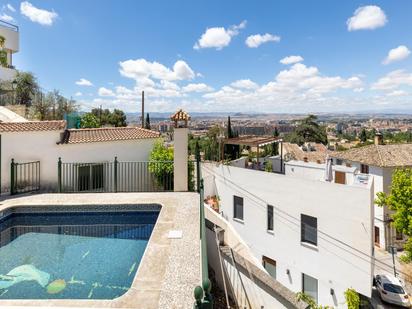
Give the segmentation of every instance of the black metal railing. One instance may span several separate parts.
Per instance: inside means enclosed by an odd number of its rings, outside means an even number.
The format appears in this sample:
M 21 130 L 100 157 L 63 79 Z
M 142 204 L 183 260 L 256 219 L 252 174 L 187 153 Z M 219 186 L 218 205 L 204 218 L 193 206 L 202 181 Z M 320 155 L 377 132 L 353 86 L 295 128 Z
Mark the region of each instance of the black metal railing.
M 11 161 L 10 180 L 10 195 L 29 192 L 36 191 L 40 190 L 40 161 L 27 162 L 21 163 L 15 162 L 13 158 Z
M 58 191 L 66 193 L 77 192 L 158 192 L 173 191 L 173 161 L 142 161 L 124 162 L 118 161 L 116 157 L 113 162 L 72 163 L 67 163 L 63 162 L 59 158 L 58 165 Z

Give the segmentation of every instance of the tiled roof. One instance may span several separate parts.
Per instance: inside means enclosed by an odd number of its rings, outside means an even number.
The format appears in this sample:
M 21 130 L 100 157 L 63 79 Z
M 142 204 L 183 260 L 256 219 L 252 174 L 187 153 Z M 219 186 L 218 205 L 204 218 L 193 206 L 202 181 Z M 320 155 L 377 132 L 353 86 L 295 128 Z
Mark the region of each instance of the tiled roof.
M 369 165 L 381 167 L 391 167 L 408 166 L 412 166 L 412 144 L 391 144 L 387 145 L 370 145 L 358 148 L 355 148 L 344 151 L 338 152 L 333 152 L 331 155 L 332 157 L 340 159 L 354 162 L 358 162 Z
M 326 157 L 330 152 L 327 147 L 322 144 L 318 143 L 309 143 L 315 149 L 312 151 L 304 151 L 299 145 L 291 143 L 285 142 L 283 144 L 283 155 L 285 159 L 304 161 L 304 157 L 310 162 L 318 162 L 325 163 Z
M 156 138 L 160 136 L 158 132 L 136 127 L 115 127 L 111 128 L 104 128 L 82 129 L 72 129 L 66 130 L 64 134 L 62 139 L 61 144 L 71 144 L 83 143 L 104 142 L 111 141 L 132 140 L 145 139 Z
M 4 122 L 0 123 L 0 132 L 17 132 L 40 131 L 57 131 L 64 130 L 66 126 L 66 121 L 62 120 L 58 121 L 37 121 L 15 122 Z
M 191 118 L 189 114 L 181 109 L 176 112 L 176 113 L 171 116 L 171 120 L 174 121 L 189 121 Z

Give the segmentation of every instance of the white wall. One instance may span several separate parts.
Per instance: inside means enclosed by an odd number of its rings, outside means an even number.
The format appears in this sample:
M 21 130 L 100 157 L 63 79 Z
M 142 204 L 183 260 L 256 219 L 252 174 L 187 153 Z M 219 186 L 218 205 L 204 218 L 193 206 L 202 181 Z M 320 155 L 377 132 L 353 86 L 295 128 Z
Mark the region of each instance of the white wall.
M 9 80 L 13 80 L 15 77 L 17 73 L 17 71 L 15 69 L 7 68 L 0 66 L 0 80 L 8 81 Z
M 12 132 L 2 133 L 1 162 L 1 184 L 2 192 L 9 191 L 10 181 L 10 164 L 12 157 L 17 162 L 40 161 L 40 168 L 41 190 L 56 190 L 57 186 L 57 166 L 58 158 L 61 157 L 63 162 L 68 163 L 78 162 L 80 163 L 103 162 L 112 162 L 117 155 L 119 161 L 147 161 L 155 139 L 150 139 L 106 142 L 71 144 L 56 144 L 60 139 L 60 131 L 40 131 L 38 132 Z
M 5 40 L 4 48 L 12 51 L 15 52 L 19 51 L 19 32 L 13 30 L 3 26 L 0 26 L 0 35 L 4 37 L 5 37 L 6 41 Z
M 300 161 L 292 160 L 294 161 L 285 162 L 285 174 L 289 176 L 308 179 L 313 180 L 324 180 L 325 170 L 325 163 L 319 164 L 317 163 Z M 332 165 L 333 174 L 332 172 L 333 177 L 332 182 L 336 181 L 335 180 L 335 171 L 345 172 L 346 184 L 353 184 L 354 180 L 354 175 L 357 168 L 352 168 L 344 166 L 338 165 Z
M 226 218 L 233 226 L 260 261 L 264 255 L 277 262 L 277 280 L 295 292 L 302 291 L 302 272 L 318 279 L 318 298 L 320 304 L 340 307 L 344 307 L 344 291 L 351 286 L 367 297 L 371 295 L 373 265 L 371 257 L 373 248 L 372 231 L 373 211 L 372 192 L 369 186 L 349 186 L 318 181 L 314 181 L 270 173 L 219 165 L 203 164 L 202 171 L 204 177 L 214 176 L 217 194 L 220 198 L 220 206 Z M 305 214 L 316 217 L 318 221 L 318 247 L 314 248 L 300 243 L 300 214 Z M 244 221 L 240 222 L 233 219 L 233 195 L 244 197 Z M 274 233 L 267 233 L 266 228 L 267 216 L 265 207 L 268 203 L 274 206 Z M 334 297 L 329 294 L 332 287 L 336 293 Z M 291 275 L 285 274 L 288 268 Z

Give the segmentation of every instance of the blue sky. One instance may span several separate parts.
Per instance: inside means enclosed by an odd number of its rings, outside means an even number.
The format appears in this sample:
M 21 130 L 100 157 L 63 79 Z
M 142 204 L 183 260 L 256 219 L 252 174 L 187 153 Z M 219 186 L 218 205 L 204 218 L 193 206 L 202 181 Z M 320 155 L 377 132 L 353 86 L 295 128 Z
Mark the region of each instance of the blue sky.
M 13 57 L 17 68 L 35 73 L 42 87 L 48 90 L 60 89 L 64 95 L 74 97 L 84 111 L 99 105 L 131 111 L 139 111 L 140 91 L 145 90 L 148 111 L 172 111 L 179 107 L 192 111 L 271 112 L 360 111 L 371 110 L 411 110 L 412 88 L 412 18 L 412 2 L 407 0 L 366 2 L 360 1 L 213 1 L 143 1 L 83 0 L 1 1 L 0 18 L 11 20 L 20 26 L 20 52 Z

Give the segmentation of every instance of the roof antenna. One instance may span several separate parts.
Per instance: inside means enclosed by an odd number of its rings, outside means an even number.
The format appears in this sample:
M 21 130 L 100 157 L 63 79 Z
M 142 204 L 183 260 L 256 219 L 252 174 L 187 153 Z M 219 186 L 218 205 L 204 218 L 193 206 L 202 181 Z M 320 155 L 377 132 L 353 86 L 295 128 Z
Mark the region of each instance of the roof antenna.
M 142 103 L 141 109 L 142 107 L 141 116 L 141 124 L 143 129 L 144 127 L 144 91 L 142 91 L 142 99 L 141 97 L 142 102 L 141 105 Z

